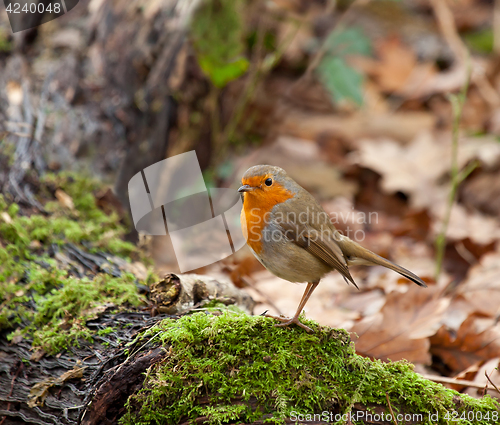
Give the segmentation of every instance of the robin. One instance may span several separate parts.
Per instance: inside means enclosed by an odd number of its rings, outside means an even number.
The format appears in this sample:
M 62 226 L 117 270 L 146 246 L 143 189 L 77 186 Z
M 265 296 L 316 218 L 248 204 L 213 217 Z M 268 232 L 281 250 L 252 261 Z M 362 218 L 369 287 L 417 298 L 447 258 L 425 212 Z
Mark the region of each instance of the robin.
M 311 329 L 299 321 L 299 315 L 322 278 L 329 272 L 335 269 L 349 282 L 359 289 L 348 270 L 350 265 L 380 265 L 395 271 L 420 286 L 427 287 L 420 278 L 410 271 L 372 252 L 340 233 L 331 222 L 330 218 L 314 197 L 287 175 L 285 171 L 279 167 L 266 165 L 258 165 L 248 169 L 242 177 L 242 185 L 238 190 L 243 196 L 243 205 L 241 216 L 242 231 L 251 250 L 261 264 L 277 276 L 291 282 L 307 282 L 307 286 L 294 316 L 290 318 L 266 315 L 283 322 L 275 326 L 287 326 L 294 323 L 310 333 Z

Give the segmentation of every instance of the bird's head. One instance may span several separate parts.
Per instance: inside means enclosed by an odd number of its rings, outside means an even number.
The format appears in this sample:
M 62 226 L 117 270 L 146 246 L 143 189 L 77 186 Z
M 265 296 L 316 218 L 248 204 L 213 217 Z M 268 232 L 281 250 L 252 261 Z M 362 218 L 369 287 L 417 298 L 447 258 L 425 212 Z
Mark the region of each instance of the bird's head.
M 259 165 L 249 168 L 242 177 L 242 186 L 237 190 L 244 195 L 243 200 L 244 204 L 251 204 L 254 206 L 272 206 L 292 198 L 297 191 L 297 184 L 288 176 L 284 170 L 276 166 L 264 165 Z

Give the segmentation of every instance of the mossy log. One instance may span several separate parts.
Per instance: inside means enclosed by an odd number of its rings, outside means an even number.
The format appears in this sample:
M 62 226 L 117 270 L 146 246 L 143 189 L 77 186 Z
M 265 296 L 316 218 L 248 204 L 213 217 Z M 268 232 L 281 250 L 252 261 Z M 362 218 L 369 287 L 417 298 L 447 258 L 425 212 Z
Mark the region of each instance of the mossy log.
M 488 396 L 478 400 L 424 379 L 406 362 L 383 363 L 358 356 L 346 331 L 323 327 L 312 321 L 306 322 L 315 330 L 311 335 L 296 327 L 274 328 L 272 319 L 248 315 L 229 309 L 217 313 L 216 309 L 184 316 L 177 320 L 167 319 L 160 321 L 138 337 L 134 346 L 141 346 L 140 352 L 130 351 L 130 355 L 124 363 L 113 370 L 97 389 L 92 402 L 87 408 L 82 423 L 88 425 L 120 422 L 124 424 L 253 423 L 296 423 L 437 424 L 455 423 L 463 417 L 462 423 L 492 424 L 499 422 L 500 405 Z

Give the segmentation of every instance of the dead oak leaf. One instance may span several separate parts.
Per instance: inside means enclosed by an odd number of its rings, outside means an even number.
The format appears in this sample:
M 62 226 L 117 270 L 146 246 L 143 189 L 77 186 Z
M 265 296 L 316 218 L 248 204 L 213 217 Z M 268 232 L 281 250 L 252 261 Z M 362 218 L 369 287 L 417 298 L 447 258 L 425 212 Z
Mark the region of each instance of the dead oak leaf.
M 447 298 L 439 298 L 438 288 L 431 288 L 424 289 L 411 286 L 406 293 L 391 292 L 387 296 L 387 300 L 380 313 L 357 322 L 350 330 L 358 335 L 358 338 L 354 337 L 357 352 L 363 355 L 384 360 L 397 360 L 406 359 L 415 363 L 430 363 L 429 347 L 430 347 L 429 337 L 435 334 L 441 325 L 441 317 L 451 301 Z
M 423 131 L 408 144 L 404 145 L 390 139 L 368 139 L 362 140 L 355 158 L 360 165 L 375 171 L 382 176 L 381 184 L 383 190 L 388 193 L 403 192 L 410 196 L 410 201 L 413 208 L 418 209 L 427 208 L 433 210 L 433 206 L 445 204 L 450 189 L 445 185 L 439 185 L 439 179 L 449 173 L 451 165 L 451 140 L 449 136 L 440 137 L 428 131 Z M 500 161 L 500 144 L 492 137 L 486 136 L 482 137 L 467 138 L 460 141 L 458 159 L 458 167 L 462 168 L 473 159 L 477 159 L 490 168 Z
M 29 407 L 33 408 L 37 406 L 43 406 L 45 400 L 49 393 L 50 388 L 57 385 L 58 386 L 63 385 L 67 381 L 73 379 L 79 379 L 83 377 L 83 372 L 86 367 L 79 366 L 81 365 L 77 363 L 72 369 L 65 372 L 57 378 L 51 377 L 47 378 L 42 381 L 37 383 L 32 387 L 28 396 L 28 403 Z
M 451 302 L 442 319 L 442 323 L 448 330 L 457 333 L 463 323 L 470 315 L 474 313 L 473 308 L 467 301 L 461 297 L 455 297 Z
M 430 339 L 431 345 L 430 351 L 433 355 L 437 356 L 455 373 L 461 372 L 478 362 L 491 359 L 497 357 L 500 352 L 500 324 L 491 318 L 483 318 L 471 315 L 463 322 L 456 335 L 444 326 Z
M 383 190 L 388 193 L 403 192 L 410 196 L 410 203 L 413 208 L 418 210 L 427 209 L 432 219 L 432 230 L 435 235 L 440 232 L 445 215 L 450 189 L 450 183 L 440 184 L 440 179 L 449 173 L 450 163 L 445 159 L 451 157 L 451 144 L 449 139 L 440 139 L 428 132 L 423 132 L 408 145 L 404 146 L 392 140 L 366 140 L 361 143 L 358 155 L 358 163 L 377 172 L 382 176 L 381 185 Z M 500 227 L 496 219 L 476 212 L 470 212 L 460 205 L 453 206 L 446 236 L 452 240 L 461 240 L 469 238 L 476 243 L 486 245 L 500 238 Z M 485 165 L 490 168 L 500 160 L 500 144 L 490 137 L 466 138 L 460 141 L 458 164 L 460 169 L 475 158 Z
M 403 45 L 397 37 L 390 37 L 375 44 L 375 49 L 376 53 L 380 60 L 372 65 L 371 73 L 380 86 L 382 90 L 392 92 L 402 89 L 417 64 L 417 59 L 415 53 L 406 46 Z
M 459 287 L 458 292 L 468 303 L 472 307 L 473 311 L 491 317 L 497 317 L 500 313 L 500 249 L 496 251 L 485 255 L 478 264 L 475 265 L 470 269 L 467 277 L 463 284 Z
M 391 36 L 375 44 L 375 52 L 378 60 L 365 57 L 357 57 L 349 59 L 354 66 L 362 70 L 373 79 L 375 83 L 381 91 L 385 92 L 394 93 L 407 97 L 417 97 L 420 92 L 422 87 L 432 80 L 437 73 L 436 67 L 431 63 L 419 63 L 413 50 L 403 44 L 398 37 Z
M 74 203 L 72 197 L 62 190 L 58 188 L 55 192 L 55 196 L 61 205 L 65 208 L 72 210 L 74 209 Z
M 362 140 L 358 155 L 358 163 L 381 174 L 382 178 L 381 183 L 383 190 L 388 193 L 403 192 L 411 196 L 412 206 L 418 209 L 426 208 L 430 204 L 434 202 L 434 195 L 437 181 L 449 168 L 449 164 L 442 159 L 447 157 L 447 147 L 442 143 L 437 143 L 430 132 L 422 132 L 412 142 L 405 146 L 393 140 L 388 139 L 374 140 Z
M 500 388 L 500 356 L 480 364 L 474 365 L 477 369 L 473 381 L 478 384 L 484 387 L 480 389 L 473 387 L 468 387 L 464 392 L 474 397 L 479 398 L 483 396 L 483 388 L 488 387 L 487 393 L 494 397 L 499 397 L 500 393 L 494 389 L 492 383 L 498 388 Z M 488 379 L 486 376 L 487 373 Z
M 472 241 L 481 245 L 486 245 L 492 242 L 500 239 L 500 226 L 496 219 L 474 211 L 469 211 L 460 204 L 455 204 L 452 209 L 446 234 L 446 237 L 451 240 L 458 241 L 470 238 Z M 436 235 L 440 233 L 442 229 L 442 223 L 445 217 L 447 207 L 445 199 L 441 202 L 436 202 L 431 208 L 431 214 L 434 218 L 431 228 L 432 233 Z

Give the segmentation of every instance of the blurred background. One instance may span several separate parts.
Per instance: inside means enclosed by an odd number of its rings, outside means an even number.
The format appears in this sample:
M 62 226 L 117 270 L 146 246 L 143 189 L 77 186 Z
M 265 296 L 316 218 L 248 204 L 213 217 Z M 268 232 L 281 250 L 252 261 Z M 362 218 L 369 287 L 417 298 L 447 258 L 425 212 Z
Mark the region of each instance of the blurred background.
M 0 187 L 21 203 L 35 209 L 36 180 L 27 179 L 29 169 L 36 174 L 72 170 L 101 180 L 111 190 L 95 195 L 104 207 L 113 208 L 129 230 L 128 240 L 138 244 L 153 260 L 157 274 L 179 270 L 170 238 L 138 235 L 131 225 L 127 186 L 131 177 L 146 167 L 170 156 L 195 150 L 208 186 L 238 188 L 243 171 L 255 164 L 277 164 L 319 200 L 341 231 L 370 249 L 406 267 L 425 279 L 430 287 L 424 291 L 393 272 L 380 268 L 360 268 L 352 271 L 361 291 L 347 285 L 337 272 L 324 279 L 306 306 L 306 315 L 325 325 L 352 330 L 358 353 L 383 360 L 409 359 L 425 376 L 436 375 L 461 379 L 453 388 L 481 397 L 488 379 L 500 387 L 500 113 L 500 0 L 205 0 L 81 0 L 75 8 L 60 18 L 13 35 L 4 7 L 0 7 L 0 149 L 12 159 L 0 169 Z M 254 312 L 293 314 L 305 287 L 280 280 L 264 269 L 245 247 L 231 257 L 196 272 L 229 278 L 259 302 Z M 488 393 L 499 398 L 500 394 L 490 383 Z

